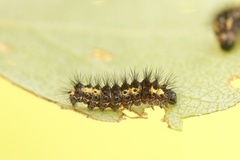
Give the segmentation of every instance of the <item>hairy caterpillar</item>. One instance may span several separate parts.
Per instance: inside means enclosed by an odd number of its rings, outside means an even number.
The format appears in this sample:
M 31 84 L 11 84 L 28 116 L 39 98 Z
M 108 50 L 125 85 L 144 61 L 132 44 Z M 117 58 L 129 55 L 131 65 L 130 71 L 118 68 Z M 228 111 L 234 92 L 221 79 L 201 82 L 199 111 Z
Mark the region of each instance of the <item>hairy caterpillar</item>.
M 131 110 L 131 106 L 134 105 L 138 106 L 142 104 L 157 105 L 161 107 L 166 107 L 170 104 L 176 104 L 177 100 L 177 96 L 172 87 L 171 88 L 170 77 L 166 79 L 162 78 L 162 74 L 157 70 L 154 72 L 153 70 L 145 69 L 141 74 L 132 69 L 129 74 L 125 74 L 120 78 L 121 82 L 114 76 L 114 78 L 104 78 L 94 77 L 95 83 L 93 85 L 91 80 L 85 84 L 80 77 L 75 77 L 75 79 L 70 81 L 73 86 L 73 88 L 68 92 L 70 101 L 73 106 L 79 102 L 86 104 L 89 110 L 91 110 L 97 107 L 101 110 L 108 108 L 110 108 L 115 111 L 122 107 Z M 104 81 L 101 84 L 100 81 Z
M 229 9 L 228 9 L 221 12 L 217 15 L 214 21 L 214 31 L 216 35 L 222 49 L 226 51 L 231 50 L 234 45 L 236 41 L 238 32 L 240 28 L 240 7 L 234 7 Z

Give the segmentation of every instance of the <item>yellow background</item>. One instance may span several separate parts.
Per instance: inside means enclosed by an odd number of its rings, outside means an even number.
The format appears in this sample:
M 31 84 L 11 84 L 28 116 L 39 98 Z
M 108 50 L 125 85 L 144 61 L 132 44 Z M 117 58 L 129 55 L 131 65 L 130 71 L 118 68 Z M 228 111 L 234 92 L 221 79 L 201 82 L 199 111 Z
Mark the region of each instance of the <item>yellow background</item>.
M 51 159 L 64 159 L 101 160 L 138 159 L 165 160 L 169 159 L 200 160 L 212 159 L 223 160 L 240 160 L 240 105 L 227 110 L 203 116 L 184 119 L 183 131 L 179 132 L 167 128 L 167 124 L 160 121 L 164 114 L 164 111 L 155 107 L 155 111 L 148 109 L 149 119 L 133 119 L 121 121 L 120 123 L 110 123 L 95 121 L 75 112 L 61 109 L 56 105 L 46 101 L 20 88 L 1 78 L 0 80 L 0 160 L 17 160 L 22 159 L 27 160 L 32 159 L 36 160 Z

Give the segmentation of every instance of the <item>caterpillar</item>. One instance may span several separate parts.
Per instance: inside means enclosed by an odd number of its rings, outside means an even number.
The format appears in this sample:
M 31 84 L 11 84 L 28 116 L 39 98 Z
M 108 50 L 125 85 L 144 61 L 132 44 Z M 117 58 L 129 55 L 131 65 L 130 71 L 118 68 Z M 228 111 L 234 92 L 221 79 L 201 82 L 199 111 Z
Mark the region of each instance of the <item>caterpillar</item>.
M 232 49 L 236 41 L 238 32 L 240 28 L 240 7 L 232 7 L 234 8 L 227 9 L 223 11 L 218 14 L 217 15 L 214 21 L 214 31 L 216 35 L 222 49 L 226 51 L 228 51 Z
M 82 79 L 83 76 L 77 76 L 70 82 L 73 86 L 71 90 L 68 91 L 70 103 L 74 106 L 78 103 L 86 104 L 89 110 L 92 110 L 96 107 L 103 111 L 107 108 L 111 108 L 113 111 L 117 111 L 121 107 L 122 107 L 131 111 L 131 108 L 133 105 L 138 106 L 142 104 L 157 105 L 161 107 L 166 107 L 170 104 L 177 104 L 177 94 L 173 90 L 173 86 L 170 81 L 171 78 L 169 77 L 165 79 L 162 78 L 162 74 L 157 69 L 154 73 L 153 70 L 148 69 L 144 69 L 142 74 L 133 70 L 128 74 L 125 74 L 120 78 L 121 82 L 120 84 L 118 79 L 114 75 L 113 78 L 100 78 L 97 76 L 90 78 L 87 83 L 84 83 Z M 94 85 L 92 79 L 94 79 L 95 84 Z M 140 74 L 142 78 L 140 79 Z

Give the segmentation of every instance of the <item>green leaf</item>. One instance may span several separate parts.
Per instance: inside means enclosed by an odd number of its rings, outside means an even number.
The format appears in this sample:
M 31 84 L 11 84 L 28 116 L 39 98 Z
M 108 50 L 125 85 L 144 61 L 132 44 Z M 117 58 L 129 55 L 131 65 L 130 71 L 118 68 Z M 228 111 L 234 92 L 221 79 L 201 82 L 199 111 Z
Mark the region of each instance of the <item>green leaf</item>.
M 181 119 L 188 117 L 206 114 L 226 109 L 233 106 L 240 101 L 240 95 L 239 90 L 231 86 L 231 79 L 240 73 L 240 67 L 239 44 L 230 53 L 226 53 L 220 49 L 212 29 L 211 22 L 217 10 L 228 2 L 223 0 L 201 1 L 194 0 L 180 1 L 162 1 L 154 0 L 146 1 L 142 0 L 122 1 L 99 0 L 83 1 L 72 0 L 66 1 L 45 0 L 39 1 L 26 1 L 0 0 L 0 74 L 20 86 L 39 96 L 59 104 L 65 108 L 72 109 L 67 99 L 67 95 L 62 95 L 60 91 L 64 88 L 69 81 L 68 77 L 76 73 L 93 74 L 119 73 L 124 70 L 135 67 L 140 69 L 148 66 L 154 68 L 162 68 L 166 73 L 178 75 L 176 81 L 178 100 L 177 105 L 171 107 L 166 111 L 165 120 L 171 128 L 179 130 L 183 127 Z M 120 121 L 125 115 L 121 110 L 117 112 L 109 111 L 90 111 L 80 105 L 73 109 L 96 119 L 106 121 Z M 137 115 L 144 115 L 143 109 L 135 107 Z

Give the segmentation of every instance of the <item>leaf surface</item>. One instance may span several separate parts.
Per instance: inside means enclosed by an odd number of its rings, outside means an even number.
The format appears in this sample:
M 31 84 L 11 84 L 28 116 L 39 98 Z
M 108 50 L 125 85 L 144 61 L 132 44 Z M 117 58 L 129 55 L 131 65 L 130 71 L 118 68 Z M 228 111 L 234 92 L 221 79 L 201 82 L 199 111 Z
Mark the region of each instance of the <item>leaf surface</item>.
M 148 66 L 154 68 L 162 68 L 165 73 L 172 73 L 177 75 L 176 82 L 178 98 L 177 105 L 169 107 L 164 118 L 171 128 L 178 130 L 182 128 L 182 118 L 206 114 L 226 109 L 233 106 L 240 101 L 240 95 L 239 90 L 231 85 L 232 78 L 240 76 L 240 65 L 239 44 L 230 53 L 226 53 L 220 49 L 212 30 L 212 20 L 218 8 L 227 2 L 223 0 L 201 1 L 194 0 L 164 1 L 153 0 L 149 1 L 140 0 L 122 1 L 99 0 L 81 1 L 74 0 L 64 1 L 45 0 L 37 1 L 21 0 L 23 1 L 0 0 L 0 74 L 20 86 L 39 96 L 57 103 L 69 109 L 73 109 L 67 101 L 67 95 L 62 95 L 61 92 L 69 81 L 68 77 L 78 73 L 89 74 L 114 73 L 118 75 L 122 71 L 134 67 L 140 69 Z M 109 111 L 96 111 L 90 112 L 84 107 L 78 106 L 75 110 L 95 119 L 106 121 L 120 121 L 124 116 L 122 111 L 115 112 Z M 135 107 L 134 111 L 139 115 L 143 114 L 143 109 Z

